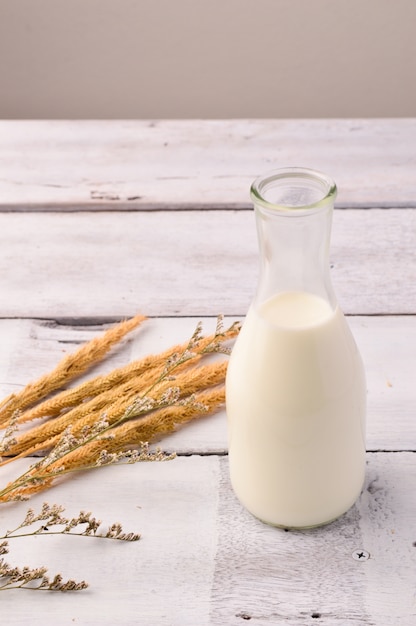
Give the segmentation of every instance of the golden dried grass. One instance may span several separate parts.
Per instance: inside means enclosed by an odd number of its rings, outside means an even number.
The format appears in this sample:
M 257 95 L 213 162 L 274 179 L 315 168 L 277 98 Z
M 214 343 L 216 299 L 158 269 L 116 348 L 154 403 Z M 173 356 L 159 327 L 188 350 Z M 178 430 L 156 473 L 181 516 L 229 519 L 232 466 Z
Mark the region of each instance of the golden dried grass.
M 59 391 L 60 387 L 87 369 L 103 357 L 113 345 L 144 320 L 143 316 L 136 317 L 121 323 L 62 360 L 54 370 L 24 388 L 20 393 L 8 397 L 0 405 L 0 426 L 9 418 L 22 423 L 42 417 L 43 422 L 16 436 L 10 437 L 6 448 L 8 457 L 1 464 L 41 452 L 46 453 L 45 462 L 36 463 L 30 470 L 0 491 L 0 502 L 27 496 L 50 487 L 56 478 L 77 470 L 101 466 L 101 454 L 112 455 L 117 459 L 131 446 L 139 446 L 159 440 L 162 436 L 173 432 L 183 424 L 214 412 L 223 404 L 225 397 L 224 386 L 227 364 L 223 359 L 203 365 L 199 362 L 207 354 L 224 351 L 224 342 L 236 338 L 240 327 L 236 323 L 223 332 L 220 317 L 214 334 L 202 337 L 199 326 L 188 343 L 176 345 L 157 355 L 151 355 L 80 384 L 72 389 Z M 45 397 L 57 389 L 58 393 L 51 398 Z M 154 460 L 144 455 L 139 460 Z
M 0 404 L 0 428 L 8 421 L 16 410 L 22 411 L 87 371 L 93 365 L 103 359 L 110 349 L 128 333 L 144 321 L 145 317 L 140 314 L 130 319 L 122 322 L 111 328 L 103 334 L 91 340 L 72 353 L 63 358 L 53 370 L 25 386 L 23 390 L 4 399 Z

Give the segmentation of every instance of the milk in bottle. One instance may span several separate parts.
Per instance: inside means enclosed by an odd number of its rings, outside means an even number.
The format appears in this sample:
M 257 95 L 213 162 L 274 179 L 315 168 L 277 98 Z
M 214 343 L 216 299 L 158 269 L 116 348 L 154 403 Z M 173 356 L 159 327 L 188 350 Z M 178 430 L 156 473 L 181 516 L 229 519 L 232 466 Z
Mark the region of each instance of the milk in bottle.
M 365 377 L 361 358 L 346 320 L 337 303 L 329 278 L 328 247 L 335 186 L 327 176 L 308 170 L 291 169 L 275 172 L 255 182 L 252 188 L 259 236 L 261 268 L 257 293 L 250 307 L 231 355 L 226 379 L 226 401 L 229 441 L 229 465 L 232 486 L 241 503 L 259 519 L 273 525 L 296 528 L 312 527 L 332 521 L 353 505 L 362 488 L 365 470 L 365 414 L 366 398 Z

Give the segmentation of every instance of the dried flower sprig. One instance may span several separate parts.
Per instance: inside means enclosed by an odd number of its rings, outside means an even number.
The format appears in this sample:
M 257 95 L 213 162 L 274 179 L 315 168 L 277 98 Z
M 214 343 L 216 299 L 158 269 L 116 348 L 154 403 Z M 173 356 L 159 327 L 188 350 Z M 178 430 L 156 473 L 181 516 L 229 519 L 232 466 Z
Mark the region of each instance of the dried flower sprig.
M 0 492 L 0 502 L 21 501 L 29 499 L 34 494 L 45 490 L 51 487 L 57 479 L 61 479 L 68 474 L 82 470 L 88 470 L 123 462 L 129 464 L 145 461 L 162 461 L 174 459 L 175 454 L 166 454 L 159 449 L 150 452 L 147 444 L 143 444 L 139 450 L 123 450 L 116 453 L 107 451 L 109 440 L 103 439 L 105 445 L 92 457 L 84 452 L 84 446 L 93 442 L 100 436 L 100 431 L 96 431 L 94 435 L 77 438 L 72 435 L 69 428 L 51 452 L 30 466 L 28 470 L 6 485 Z M 82 462 L 73 462 L 73 456 L 81 456 Z M 109 428 L 104 420 L 101 434 Z
M 46 567 L 31 568 L 27 566 L 21 567 L 11 566 L 0 556 L 0 591 L 20 589 L 43 591 L 58 591 L 62 592 L 71 591 L 79 591 L 88 588 L 88 584 L 85 580 L 78 582 L 71 579 L 64 581 L 61 574 L 56 574 L 51 580 L 47 573 L 48 571 Z M 8 553 L 7 541 L 0 545 L 0 554 L 4 554 Z
M 80 511 L 77 517 L 68 518 L 63 515 L 65 508 L 58 504 L 50 505 L 46 501 L 38 513 L 29 508 L 22 522 L 15 528 L 7 531 L 1 536 L 0 551 L 0 591 L 18 589 L 67 592 L 86 589 L 89 585 L 85 580 L 77 582 L 71 579 L 64 581 L 61 574 L 56 574 L 51 580 L 44 566 L 35 568 L 10 566 L 5 560 L 3 555 L 9 554 L 9 539 L 39 535 L 72 535 L 121 541 L 134 542 L 140 540 L 140 534 L 131 532 L 125 533 L 119 521 L 110 525 L 105 533 L 99 531 L 101 521 L 92 516 L 91 512 Z M 37 525 L 34 530 L 24 530 L 33 526 Z
M 55 504 L 51 505 L 45 501 L 37 514 L 32 508 L 28 508 L 25 518 L 18 526 L 11 530 L 7 530 L 4 534 L 0 536 L 0 540 L 8 540 L 14 538 L 38 535 L 50 535 L 54 534 L 83 536 L 124 541 L 138 541 L 142 535 L 135 533 L 124 533 L 122 526 L 119 522 L 111 524 L 106 532 L 99 532 L 102 522 L 94 517 L 91 512 L 80 511 L 76 517 L 69 518 L 63 515 L 65 508 L 61 505 Z M 21 532 L 23 529 L 30 528 L 39 522 L 43 522 L 33 530 Z

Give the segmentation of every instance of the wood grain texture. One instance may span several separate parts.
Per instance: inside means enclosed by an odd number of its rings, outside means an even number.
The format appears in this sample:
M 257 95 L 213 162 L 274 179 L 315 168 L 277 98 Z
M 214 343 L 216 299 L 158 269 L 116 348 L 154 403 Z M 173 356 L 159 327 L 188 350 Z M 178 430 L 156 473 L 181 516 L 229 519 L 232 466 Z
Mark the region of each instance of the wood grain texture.
M 71 515 L 88 508 L 107 524 L 119 520 L 126 530 L 143 532 L 138 544 L 109 544 L 68 537 L 38 537 L 14 542 L 8 563 L 46 566 L 68 577 L 87 578 L 92 588 L 78 595 L 3 593 L 0 606 L 8 624 L 140 624 L 160 626 L 286 625 L 291 626 L 413 626 L 416 622 L 415 584 L 416 442 L 414 359 L 416 348 L 416 119 L 402 120 L 279 120 L 95 122 L 0 122 L 0 394 L 1 398 L 54 367 L 60 358 L 122 317 L 142 313 L 151 317 L 90 374 L 101 373 L 189 338 L 200 318 L 207 333 L 213 330 L 217 313 L 225 313 L 232 322 L 245 314 L 256 288 L 258 256 L 254 214 L 249 208 L 248 189 L 254 177 L 278 166 L 297 165 L 318 168 L 334 176 L 340 189 L 331 242 L 331 270 L 334 286 L 364 359 L 368 386 L 367 481 L 358 503 L 343 517 L 323 529 L 289 533 L 262 525 L 241 508 L 228 481 L 226 411 L 186 426 L 159 444 L 180 454 L 173 462 L 104 468 L 84 475 L 79 474 L 29 503 L 38 508 L 44 499 L 64 504 Z M 28 504 L 0 505 L 0 529 L 13 527 L 21 518 Z M 0 468 L 0 484 L 18 475 L 32 460 L 23 460 Z M 356 549 L 369 551 L 370 559 L 361 562 L 351 558 Z
M 414 586 L 416 487 L 416 455 L 412 453 L 369 453 L 365 490 L 354 507 L 332 525 L 309 531 L 286 532 L 262 524 L 243 509 L 231 491 L 226 457 L 182 457 L 170 462 L 101 469 L 60 485 L 47 495 L 49 501 L 63 504 L 71 516 L 82 508 L 90 510 L 106 524 L 119 520 L 126 530 L 142 532 L 142 539 L 136 544 L 110 544 L 82 538 L 48 537 L 14 541 L 7 561 L 18 564 L 43 565 L 68 577 L 85 578 L 91 585 L 90 589 L 77 595 L 26 594 L 22 601 L 13 593 L 2 595 L 2 612 L 9 624 L 21 624 L 29 620 L 35 626 L 51 623 L 64 626 L 78 622 L 86 626 L 100 624 L 156 624 L 160 626 L 206 626 L 241 625 L 248 621 L 255 626 L 286 624 L 293 626 L 320 624 L 331 626 L 411 626 L 416 617 Z M 21 519 L 27 508 L 26 502 L 11 507 L 3 504 L 0 513 L 0 528 L 10 528 Z M 356 549 L 367 550 L 371 557 L 362 563 L 351 557 Z M 1 483 L 13 476 L 17 468 L 9 466 L 0 470 Z M 45 498 L 40 494 L 30 502 L 36 510 Z M 28 462 L 17 462 L 21 472 Z
M 411 469 L 416 461 L 415 454 L 402 453 L 398 454 L 368 454 L 367 484 L 356 505 L 342 517 L 331 525 L 311 531 L 288 532 L 268 527 L 258 522 L 238 504 L 230 489 L 226 459 L 221 460 L 221 479 L 219 509 L 219 534 L 214 581 L 214 593 L 211 624 L 242 624 L 247 620 L 255 626 L 284 623 L 293 626 L 304 624 L 346 625 L 399 626 L 410 626 L 416 616 L 414 600 L 414 529 L 412 523 L 416 510 L 414 487 L 415 476 Z M 370 553 L 370 559 L 360 563 L 351 556 L 357 548 Z
M 253 178 L 278 167 L 299 166 L 319 169 L 333 176 L 339 186 L 339 201 L 340 205 L 379 206 L 416 206 L 416 119 L 367 120 L 363 119 L 335 120 L 241 120 L 121 121 L 0 121 L 0 207 L 4 210 L 57 209 L 119 209 L 171 207 L 231 207 L 249 205 L 248 190 Z
M 0 288 L 2 317 L 113 317 L 130 316 L 139 311 L 147 315 L 244 315 L 256 288 L 258 265 L 258 250 L 253 211 L 163 212 L 107 213 L 0 213 Z M 407 314 L 416 312 L 416 211 L 408 209 L 374 210 L 337 210 L 334 220 L 331 251 L 332 277 L 341 307 L 348 314 Z
M 52 573 L 61 572 L 62 576 L 87 580 L 91 588 L 76 595 L 20 592 L 3 594 L 1 600 L 2 614 L 7 616 L 7 624 L 22 624 L 28 621 L 35 626 L 47 624 L 92 626 L 122 624 L 128 626 L 135 624 L 154 624 L 159 626 L 209 624 L 209 608 L 217 538 L 218 474 L 218 459 L 193 457 L 161 463 L 150 463 L 101 469 L 86 475 L 78 475 L 63 485 L 32 499 L 30 505 L 38 510 L 45 498 L 51 503 L 58 502 L 66 507 L 68 515 L 76 515 L 81 509 L 91 511 L 107 526 L 113 522 L 120 522 L 126 531 L 140 532 L 143 538 L 134 544 L 72 537 L 40 537 L 10 541 L 11 550 L 7 560 L 10 564 L 46 565 Z M 13 528 L 22 518 L 28 507 L 28 503 L 18 503 L 12 507 L 0 506 L 0 527 Z M 10 467 L 0 472 L 1 483 L 16 475 L 17 467 Z M 21 472 L 29 464 L 16 462 Z
M 414 383 L 414 355 L 416 351 L 416 316 L 393 317 L 387 316 L 364 317 L 359 316 L 347 318 L 362 354 L 366 370 L 368 394 L 367 445 L 368 450 L 416 450 L 416 422 L 415 418 L 416 394 Z M 2 398 L 53 368 L 68 351 L 74 351 L 83 342 L 97 335 L 103 328 L 98 325 L 88 326 L 74 326 L 58 324 L 45 320 L 0 320 L 0 344 L 2 348 L 2 357 L 0 361 L 0 393 Z M 149 354 L 161 352 L 177 342 L 185 342 L 193 333 L 197 320 L 190 318 L 163 318 L 148 320 L 115 349 L 108 358 L 79 380 L 85 379 L 99 373 L 103 373 Z M 225 410 L 185 426 L 174 434 L 161 440 L 160 445 L 166 450 L 186 454 L 224 454 L 227 450 L 227 436 Z M 202 318 L 204 333 L 214 332 L 215 322 L 212 318 Z M 227 322 L 232 322 L 236 318 L 230 318 Z

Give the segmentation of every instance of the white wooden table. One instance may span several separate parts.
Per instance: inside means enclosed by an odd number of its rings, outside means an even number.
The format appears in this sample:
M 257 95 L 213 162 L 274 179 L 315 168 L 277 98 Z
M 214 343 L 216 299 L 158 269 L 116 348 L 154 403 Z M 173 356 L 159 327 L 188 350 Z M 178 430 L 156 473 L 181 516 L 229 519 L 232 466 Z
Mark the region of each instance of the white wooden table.
M 310 531 L 286 532 L 263 525 L 244 511 L 232 494 L 228 479 L 225 412 L 187 426 L 162 442 L 163 449 L 178 452 L 175 461 L 107 468 L 76 477 L 30 502 L 34 508 L 45 500 L 62 503 L 71 514 L 87 508 L 108 524 L 118 519 L 126 530 L 142 532 L 142 540 L 130 545 L 66 537 L 40 537 L 13 543 L 13 563 L 45 566 L 68 577 L 88 580 L 91 588 L 75 595 L 18 591 L 1 594 L 1 618 L 7 624 L 137 624 L 158 626 L 268 624 L 343 626 L 412 626 L 416 618 L 416 119 L 378 120 L 43 122 L 0 122 L 0 389 L 2 397 L 53 367 L 63 354 L 100 332 L 104 325 L 140 311 L 151 318 L 101 369 L 108 370 L 142 354 L 159 351 L 189 337 L 200 318 L 207 332 L 213 329 L 218 312 L 233 320 L 244 316 L 257 282 L 257 240 L 247 189 L 254 177 L 276 167 L 295 165 L 321 169 L 335 178 L 340 189 L 334 219 L 331 259 L 333 283 L 363 355 L 368 377 L 367 482 L 359 501 L 345 516 L 327 527 Z M 19 521 L 29 504 L 0 505 L 0 531 Z M 29 464 L 23 459 L 1 469 L 1 484 Z M 367 560 L 352 558 L 357 549 L 371 554 Z

